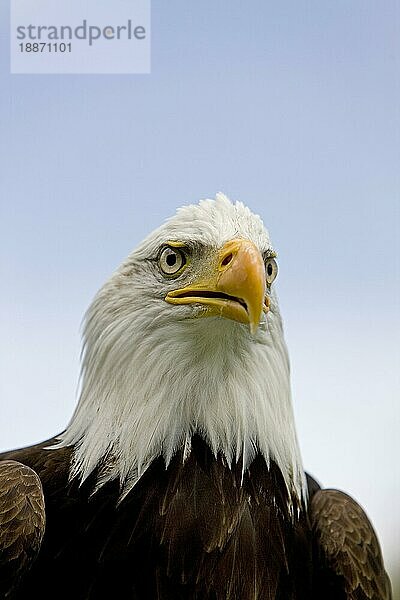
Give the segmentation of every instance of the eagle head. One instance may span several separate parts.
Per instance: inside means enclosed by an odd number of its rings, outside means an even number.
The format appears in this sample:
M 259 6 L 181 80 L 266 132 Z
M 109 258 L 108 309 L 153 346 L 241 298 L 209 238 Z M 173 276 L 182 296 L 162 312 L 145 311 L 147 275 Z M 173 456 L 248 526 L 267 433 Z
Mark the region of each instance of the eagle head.
M 74 445 L 71 477 L 86 478 L 98 467 L 98 486 L 112 479 L 119 478 L 123 495 L 128 493 L 155 458 L 163 456 L 166 466 L 180 448 L 188 455 L 194 433 L 202 436 L 216 456 L 220 455 L 228 467 L 241 459 L 245 471 L 259 452 L 268 462 L 273 459 L 281 470 L 288 489 L 300 498 L 304 493 L 304 479 L 291 405 L 288 360 L 277 299 L 273 285 L 277 272 L 276 255 L 261 219 L 240 202 L 233 203 L 221 193 L 215 198 L 180 208 L 175 215 L 148 236 L 128 257 L 99 291 L 87 312 L 85 320 L 81 382 L 78 405 L 66 430 L 60 437 L 59 446 Z

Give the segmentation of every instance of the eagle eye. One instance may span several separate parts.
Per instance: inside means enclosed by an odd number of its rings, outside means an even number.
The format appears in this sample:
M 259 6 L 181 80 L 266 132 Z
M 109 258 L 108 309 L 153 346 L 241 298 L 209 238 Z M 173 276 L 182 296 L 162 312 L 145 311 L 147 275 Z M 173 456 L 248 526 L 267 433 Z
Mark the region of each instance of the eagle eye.
M 278 266 L 276 261 L 274 258 L 270 258 L 266 260 L 265 264 L 266 280 L 268 285 L 271 285 L 275 279 L 277 275 L 278 270 Z
M 159 265 L 162 272 L 166 275 L 175 275 L 179 273 L 186 263 L 186 257 L 184 253 L 181 249 L 167 246 L 162 249 L 159 258 Z

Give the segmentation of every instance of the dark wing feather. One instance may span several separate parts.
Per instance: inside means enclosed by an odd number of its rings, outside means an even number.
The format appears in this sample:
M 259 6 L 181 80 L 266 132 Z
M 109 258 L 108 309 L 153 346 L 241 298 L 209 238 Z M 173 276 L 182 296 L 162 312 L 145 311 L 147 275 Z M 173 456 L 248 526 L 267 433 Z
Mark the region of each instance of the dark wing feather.
M 368 518 L 360 506 L 350 497 L 346 494 L 337 490 L 327 489 L 317 491 L 311 501 L 310 513 L 316 548 L 318 566 L 317 573 L 317 587 L 320 593 L 316 597 L 335 598 L 345 598 L 349 600 L 390 600 L 392 596 L 390 582 L 385 570 L 381 551 L 377 537 Z
M 41 482 L 35 471 L 25 465 L 12 460 L 0 461 L 0 597 L 9 598 L 26 572 L 39 551 L 45 528 L 45 513 L 44 500 Z

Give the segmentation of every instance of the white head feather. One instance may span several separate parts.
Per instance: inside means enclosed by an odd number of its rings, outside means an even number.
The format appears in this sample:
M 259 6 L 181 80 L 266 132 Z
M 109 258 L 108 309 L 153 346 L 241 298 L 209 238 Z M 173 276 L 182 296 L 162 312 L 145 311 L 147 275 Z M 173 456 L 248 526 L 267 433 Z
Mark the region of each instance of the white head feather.
M 197 432 L 206 440 L 215 454 L 221 453 L 228 465 L 242 457 L 244 470 L 248 468 L 258 450 L 268 462 L 273 459 L 281 470 L 289 492 L 305 499 L 305 482 L 292 412 L 288 360 L 276 295 L 272 290 L 267 323 L 252 337 L 246 325 L 219 317 L 196 318 L 202 308 L 194 305 L 172 306 L 163 299 L 178 284 L 164 278 L 157 265 L 158 249 L 171 239 L 200 246 L 205 253 L 215 251 L 230 239 L 241 237 L 250 240 L 263 252 L 272 250 L 268 234 L 260 218 L 241 203 L 232 204 L 223 194 L 217 194 L 216 200 L 203 200 L 199 204 L 184 207 L 139 245 L 97 294 L 86 315 L 80 399 L 73 417 L 57 446 L 75 445 L 71 476 L 85 480 L 97 466 L 104 465 L 98 485 L 119 477 L 123 495 L 129 492 L 154 459 L 162 455 L 167 465 L 175 453 L 183 447 L 188 454 L 192 435 Z M 187 269 L 181 277 L 184 285 L 188 285 L 193 274 Z

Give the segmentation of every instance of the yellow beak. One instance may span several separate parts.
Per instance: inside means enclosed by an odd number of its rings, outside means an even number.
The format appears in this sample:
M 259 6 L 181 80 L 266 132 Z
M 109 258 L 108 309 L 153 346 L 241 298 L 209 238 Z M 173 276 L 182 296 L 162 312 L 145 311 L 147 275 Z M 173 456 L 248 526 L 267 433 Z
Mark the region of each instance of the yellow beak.
M 253 335 L 257 330 L 263 311 L 268 312 L 269 303 L 266 297 L 266 282 L 264 261 L 258 249 L 251 241 L 240 239 L 235 239 L 226 243 L 218 254 L 216 262 L 212 265 L 206 275 L 187 287 L 169 292 L 165 298 L 168 303 L 179 305 L 196 303 L 205 307 L 204 316 L 220 316 L 248 324 Z

